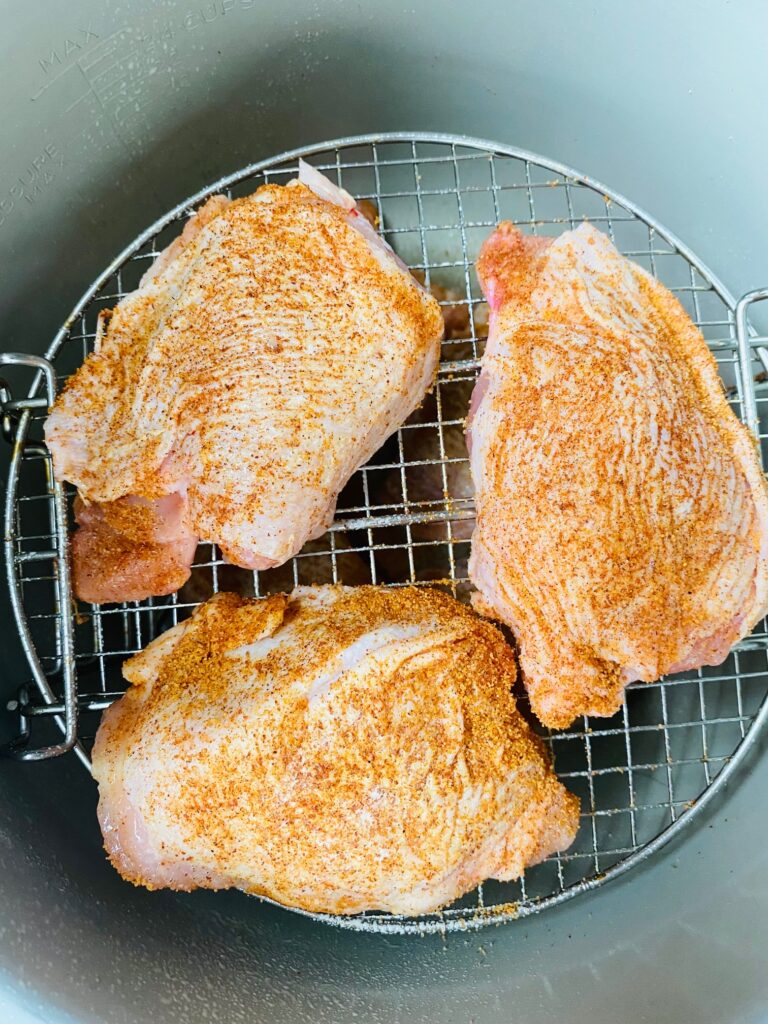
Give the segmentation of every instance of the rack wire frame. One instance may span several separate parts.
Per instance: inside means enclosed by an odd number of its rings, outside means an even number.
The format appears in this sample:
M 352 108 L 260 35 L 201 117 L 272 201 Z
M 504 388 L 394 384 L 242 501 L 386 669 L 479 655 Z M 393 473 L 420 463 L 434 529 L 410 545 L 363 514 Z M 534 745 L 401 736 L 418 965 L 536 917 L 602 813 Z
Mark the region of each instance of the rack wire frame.
M 38 370 L 27 399 L 4 402 L 4 412 L 15 416 L 15 441 L 5 505 L 5 553 L 12 605 L 36 687 L 24 687 L 11 706 L 20 718 L 20 737 L 7 753 L 26 760 L 47 758 L 72 749 L 88 767 L 88 745 L 101 711 L 122 694 L 120 663 L 219 589 L 234 588 L 258 596 L 308 582 L 438 585 L 464 600 L 470 591 L 466 571 L 473 508 L 463 436 L 466 403 L 483 354 L 485 309 L 473 266 L 481 241 L 504 218 L 533 233 L 556 235 L 587 218 L 607 233 L 623 253 L 644 266 L 677 294 L 716 356 L 732 408 L 759 438 L 763 460 L 766 455 L 764 373 L 768 368 L 768 340 L 749 331 L 748 307 L 768 296 L 768 290 L 746 294 L 739 303 L 677 238 L 628 200 L 574 169 L 521 150 L 463 136 L 391 133 L 347 138 L 288 152 L 236 172 L 189 198 L 141 234 L 88 289 L 51 344 L 46 358 L 4 355 L 0 362 L 19 362 Z M 179 232 L 179 223 L 213 192 L 241 196 L 268 182 L 283 183 L 296 175 L 298 157 L 308 160 L 355 195 L 375 204 L 381 233 L 462 325 L 458 337 L 447 335 L 435 389 L 422 407 L 354 477 L 340 498 L 333 527 L 281 569 L 251 573 L 228 567 L 213 544 L 200 545 L 191 583 L 171 597 L 111 606 L 76 605 L 71 595 L 67 566 L 72 491 L 56 482 L 40 432 L 52 395 L 91 350 L 98 313 L 132 290 L 156 254 Z M 308 915 L 339 926 L 365 931 L 418 933 L 476 928 L 526 916 L 596 887 L 636 866 L 691 822 L 730 777 L 768 718 L 768 632 L 764 621 L 720 665 L 629 688 L 620 713 L 610 720 L 583 719 L 564 732 L 544 731 L 559 777 L 582 798 L 582 824 L 572 849 L 528 870 L 517 883 L 488 882 L 441 912 L 411 919 L 373 912 L 356 916 Z M 34 728 L 55 721 L 64 738 L 37 749 L 29 743 Z

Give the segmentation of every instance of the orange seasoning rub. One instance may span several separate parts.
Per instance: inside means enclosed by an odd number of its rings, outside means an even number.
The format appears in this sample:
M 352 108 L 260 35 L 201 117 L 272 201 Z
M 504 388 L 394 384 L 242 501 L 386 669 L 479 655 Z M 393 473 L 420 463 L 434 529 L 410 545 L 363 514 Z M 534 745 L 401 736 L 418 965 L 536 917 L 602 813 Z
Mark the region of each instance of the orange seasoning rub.
M 416 588 L 365 588 L 306 588 L 260 601 L 221 594 L 125 665 L 125 675 L 135 684 L 106 717 L 93 754 L 106 845 L 115 866 L 131 881 L 151 887 L 238 887 L 308 910 L 347 913 L 376 908 L 405 913 L 426 912 L 454 899 L 487 877 L 516 878 L 525 866 L 570 843 L 578 822 L 578 802 L 556 781 L 545 749 L 517 711 L 511 689 L 515 679 L 514 656 L 497 630 L 442 593 Z
M 724 661 L 731 645 L 750 630 L 768 608 L 768 559 L 764 553 L 768 519 L 768 495 L 751 437 L 727 404 L 713 354 L 677 299 L 640 267 L 621 256 L 607 237 L 586 223 L 556 239 L 533 238 L 504 223 L 484 244 L 477 270 L 494 313 L 468 428 L 478 519 L 472 542 L 470 576 L 479 593 L 475 606 L 512 626 L 518 642 L 523 676 L 535 714 L 550 728 L 564 728 L 582 714 L 610 716 L 620 709 L 626 683 Z
M 438 303 L 416 283 L 358 212 L 320 197 L 296 180 L 284 186 L 266 185 L 250 196 L 232 201 L 215 196 L 192 218 L 179 239 L 160 256 L 136 291 L 124 297 L 102 324 L 96 348 L 60 395 L 45 427 L 58 478 L 73 482 L 88 505 L 110 506 L 131 496 L 151 504 L 176 493 L 185 503 L 180 528 L 191 537 L 217 543 L 228 560 L 250 570 L 280 565 L 330 525 L 337 495 L 351 474 L 417 406 L 435 379 L 443 327 Z M 125 509 L 113 509 L 109 525 L 138 543 L 157 539 L 136 534 Z M 88 569 L 91 578 L 110 576 L 110 564 Z

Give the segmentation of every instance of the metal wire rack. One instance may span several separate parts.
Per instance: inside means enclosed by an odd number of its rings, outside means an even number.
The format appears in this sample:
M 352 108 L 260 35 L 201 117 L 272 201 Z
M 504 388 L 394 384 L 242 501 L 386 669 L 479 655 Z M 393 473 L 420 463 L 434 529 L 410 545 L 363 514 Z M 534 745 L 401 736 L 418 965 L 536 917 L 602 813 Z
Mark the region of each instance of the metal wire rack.
M 425 134 L 392 134 L 350 138 L 287 153 L 241 170 L 181 204 L 135 240 L 86 292 L 50 347 L 46 358 L 4 355 L 0 361 L 30 365 L 38 373 L 27 398 L 16 400 L 3 389 L 3 430 L 15 440 L 5 506 L 5 550 L 12 603 L 33 678 L 10 705 L 21 723 L 19 738 L 8 752 L 22 759 L 43 759 L 73 748 L 84 763 L 100 712 L 122 693 L 121 662 L 220 588 L 261 596 L 303 583 L 329 582 L 439 585 L 463 599 L 468 593 L 467 564 L 473 507 L 462 425 L 485 339 L 486 313 L 473 266 L 480 244 L 499 220 L 507 218 L 534 234 L 556 235 L 586 218 L 608 233 L 619 249 L 669 286 L 699 326 L 716 356 L 733 409 L 766 445 L 760 414 L 768 398 L 762 382 L 768 365 L 767 339 L 751 336 L 746 318 L 749 304 L 768 297 L 768 291 L 747 294 L 738 304 L 686 247 L 648 215 L 612 191 L 565 166 L 513 148 L 463 137 Z M 210 193 L 247 194 L 265 182 L 285 182 L 296 174 L 298 156 L 308 159 L 358 198 L 375 204 L 380 232 L 435 293 L 444 309 L 447 329 L 436 388 L 421 407 L 355 475 L 341 495 L 333 528 L 282 568 L 249 573 L 226 564 L 214 546 L 201 544 L 190 582 L 172 597 L 114 606 L 74 605 L 67 570 L 67 529 L 73 495 L 54 480 L 40 431 L 51 397 L 92 348 L 97 315 L 135 287 L 150 261 L 180 230 L 179 223 Z M 582 799 L 582 824 L 573 848 L 531 869 L 516 883 L 488 882 L 447 909 L 413 920 L 372 913 L 350 918 L 313 915 L 340 926 L 371 931 L 422 932 L 475 927 L 521 917 L 595 887 L 636 865 L 690 821 L 727 779 L 768 715 L 768 635 L 765 622 L 720 665 L 629 688 L 621 712 L 611 720 L 585 719 L 565 732 L 546 733 L 559 777 Z

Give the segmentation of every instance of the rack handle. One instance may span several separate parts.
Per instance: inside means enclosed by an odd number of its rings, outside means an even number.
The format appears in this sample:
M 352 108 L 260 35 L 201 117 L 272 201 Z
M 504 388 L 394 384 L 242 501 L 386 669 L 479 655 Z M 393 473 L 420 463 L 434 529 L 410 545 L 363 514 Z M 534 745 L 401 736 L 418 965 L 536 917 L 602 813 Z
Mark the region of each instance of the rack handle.
M 759 435 L 759 422 L 752 371 L 752 350 L 754 349 L 764 368 L 768 373 L 768 338 L 759 337 L 752 332 L 748 320 L 748 310 L 751 305 L 768 299 L 768 288 L 762 288 L 745 293 L 736 304 L 735 313 L 736 329 L 741 376 L 742 391 L 746 424 L 757 439 Z
M 4 512 L 5 526 L 3 540 L 7 579 L 11 604 L 19 629 L 20 639 L 35 683 L 46 703 L 54 704 L 58 699 L 52 690 L 37 653 L 24 606 L 15 547 L 17 540 L 15 510 L 20 468 L 31 411 L 36 408 L 50 408 L 55 400 L 56 380 L 53 365 L 45 357 L 21 353 L 0 353 L 0 365 L 30 366 L 38 371 L 27 399 L 14 401 L 6 382 L 0 383 L 0 398 L 3 432 L 14 445 L 8 474 Z M 55 568 L 63 689 L 63 714 L 55 717 L 63 733 L 61 742 L 32 750 L 26 746 L 28 737 L 23 734 L 17 741 L 0 748 L 0 755 L 23 761 L 38 761 L 61 755 L 79 746 L 77 738 L 78 703 L 75 665 L 68 532 L 64 491 L 53 472 L 50 454 L 45 450 L 55 533 Z M 45 388 L 45 398 L 36 397 L 42 382 Z

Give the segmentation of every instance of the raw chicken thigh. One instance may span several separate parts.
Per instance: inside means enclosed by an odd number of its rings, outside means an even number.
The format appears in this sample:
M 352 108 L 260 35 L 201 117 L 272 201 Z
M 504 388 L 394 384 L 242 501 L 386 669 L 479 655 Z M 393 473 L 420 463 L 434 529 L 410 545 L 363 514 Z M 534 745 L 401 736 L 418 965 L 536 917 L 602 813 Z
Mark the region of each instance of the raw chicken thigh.
M 620 706 L 625 684 L 724 661 L 731 645 L 749 632 L 768 607 L 768 499 L 754 440 L 728 407 L 715 362 L 704 340 L 673 295 L 639 267 L 622 257 L 605 236 L 586 224 L 555 239 L 526 237 L 506 222 L 484 244 L 477 270 L 491 309 L 490 337 L 472 402 L 468 431 L 478 516 L 469 570 L 479 594 L 476 607 L 510 624 L 517 636 L 524 680 L 536 715 L 549 727 L 566 727 L 579 715 L 612 715 Z
M 346 914 L 372 909 L 412 915 L 432 911 L 491 877 L 512 880 L 528 866 L 571 844 L 578 826 L 578 801 L 556 780 L 544 747 L 517 711 L 511 689 L 515 679 L 515 658 L 499 632 L 453 599 L 428 589 L 324 586 L 258 600 L 220 593 L 125 664 L 124 675 L 133 685 L 103 716 L 93 752 L 93 773 L 100 787 L 99 817 L 110 860 L 125 879 L 152 889 L 240 888 L 304 910 Z
M 61 393 L 46 424 L 46 436 L 58 478 L 76 484 L 82 502 L 73 554 L 77 595 L 91 601 L 132 600 L 176 590 L 187 578 L 197 539 L 216 542 L 229 560 L 245 568 L 265 569 L 281 564 L 331 524 L 338 493 L 353 472 L 416 407 L 435 378 L 442 330 L 441 310 L 376 233 L 348 195 L 304 163 L 299 178 L 283 186 L 267 185 L 243 200 L 213 196 L 148 271 L 138 289 L 100 317 L 95 350 Z

